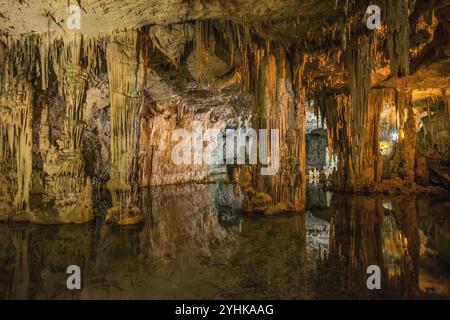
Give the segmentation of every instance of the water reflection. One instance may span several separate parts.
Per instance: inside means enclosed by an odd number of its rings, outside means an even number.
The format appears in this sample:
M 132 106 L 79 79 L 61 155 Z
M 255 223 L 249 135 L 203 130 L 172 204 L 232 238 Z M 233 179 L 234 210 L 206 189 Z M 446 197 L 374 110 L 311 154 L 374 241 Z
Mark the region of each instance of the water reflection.
M 448 298 L 450 277 L 450 232 L 449 203 L 417 198 L 392 198 L 336 195 L 321 193 L 320 188 L 308 190 L 310 210 L 305 214 L 270 218 L 241 216 L 237 210 L 240 200 L 233 198 L 232 186 L 213 184 L 189 185 L 158 188 L 144 191 L 142 195 L 146 224 L 127 227 L 97 223 L 81 225 L 42 226 L 27 224 L 0 224 L 0 299 L 61 299 L 116 298 L 120 299 L 233 298 L 292 298 L 297 299 L 354 298 Z M 70 291 L 66 289 L 66 267 L 73 264 L 80 265 L 82 272 L 82 291 Z M 373 264 L 379 265 L 382 271 L 382 290 L 369 291 L 366 286 L 366 267 Z

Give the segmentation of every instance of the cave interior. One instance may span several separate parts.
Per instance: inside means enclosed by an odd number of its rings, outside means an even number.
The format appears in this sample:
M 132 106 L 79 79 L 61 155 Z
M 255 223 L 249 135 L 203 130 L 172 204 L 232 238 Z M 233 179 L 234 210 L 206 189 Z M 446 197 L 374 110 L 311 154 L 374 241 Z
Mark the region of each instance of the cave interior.
M 420 212 L 420 200 L 412 210 L 407 199 L 431 197 L 445 203 L 444 212 L 449 208 L 450 168 L 450 1 L 446 0 L 232 0 L 126 0 L 122 1 L 88 0 L 78 1 L 0 0 L 0 221 L 5 223 L 78 224 L 95 221 L 121 225 L 138 225 L 147 221 L 149 201 L 160 201 L 146 195 L 149 190 L 172 185 L 178 191 L 170 195 L 170 202 L 184 201 L 182 185 L 222 183 L 230 189 L 231 206 L 244 216 L 282 216 L 286 214 L 306 214 L 309 204 L 324 191 L 350 198 L 336 198 L 333 206 L 359 214 L 364 222 L 379 218 L 379 203 L 356 198 L 367 195 L 404 201 L 397 207 L 410 226 L 408 211 Z M 249 163 L 249 154 L 238 164 L 235 154 L 224 160 L 228 132 L 251 132 L 259 134 L 256 162 Z M 197 140 L 196 129 L 218 133 L 223 140 L 209 150 L 221 159 L 209 164 L 195 147 L 206 147 L 205 136 Z M 181 147 L 173 132 L 193 133 L 188 138 L 188 154 L 181 165 L 173 160 L 174 150 Z M 261 163 L 261 154 L 274 155 L 277 146 L 278 166 L 273 174 L 262 174 L 272 163 Z M 370 28 L 374 13 L 367 8 L 374 5 L 381 9 L 380 24 Z M 261 132 L 269 132 L 271 147 L 261 148 Z M 66 10 L 69 2 L 78 7 L 78 16 Z M 69 19 L 79 19 L 80 24 L 71 27 Z

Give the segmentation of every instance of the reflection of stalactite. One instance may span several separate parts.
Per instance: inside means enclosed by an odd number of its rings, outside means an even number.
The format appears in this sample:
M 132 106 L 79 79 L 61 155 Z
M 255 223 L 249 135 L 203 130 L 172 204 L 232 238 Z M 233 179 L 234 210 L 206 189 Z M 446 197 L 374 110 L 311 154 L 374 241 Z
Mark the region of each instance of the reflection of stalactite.
M 13 288 L 13 296 L 10 298 L 19 299 L 29 299 L 30 273 L 28 259 L 28 238 L 29 236 L 27 230 L 18 230 L 13 232 L 12 240 L 16 254 L 15 255 L 14 277 Z
M 426 248 L 426 236 L 420 231 L 418 222 L 421 214 L 426 214 L 428 210 L 426 199 L 403 199 L 399 198 L 392 202 L 391 209 L 392 215 L 389 217 L 393 220 L 390 227 L 384 230 L 384 242 L 386 261 L 386 270 L 388 278 L 389 289 L 399 290 L 403 295 L 415 297 L 419 292 L 419 273 L 424 273 L 424 270 L 419 270 L 419 266 L 421 257 L 425 252 L 429 253 L 433 252 Z
M 137 223 L 142 221 L 141 211 L 138 207 L 137 184 L 137 175 L 138 147 L 140 131 L 140 123 L 143 98 L 141 94 L 144 82 L 145 68 L 144 63 L 147 56 L 141 55 L 140 44 L 137 32 L 126 32 L 117 35 L 114 41 L 107 45 L 108 74 L 110 85 L 111 115 L 111 145 L 112 165 L 108 185 L 113 197 L 113 208 L 108 212 L 107 221 L 123 224 Z
M 249 296 L 253 298 L 276 297 L 289 297 L 292 291 L 294 296 L 306 299 L 311 298 L 309 276 L 313 270 L 310 264 L 306 244 L 307 232 L 305 215 L 296 215 L 288 218 L 282 217 L 271 219 L 259 219 L 243 218 L 239 233 L 241 237 L 232 252 L 231 261 L 237 261 L 238 268 L 236 277 L 242 283 L 257 283 L 259 290 L 252 290 Z M 241 298 L 246 295 L 245 287 L 236 298 Z M 252 249 L 252 256 L 245 253 L 249 245 Z M 254 267 L 256 257 L 258 257 L 258 268 Z M 233 275 L 235 271 L 234 268 L 228 271 Z M 244 272 L 251 269 L 253 272 Z M 293 283 L 291 279 L 297 279 Z
M 384 265 L 383 251 L 381 237 L 381 230 L 384 212 L 382 204 L 380 200 L 356 196 L 349 197 L 345 196 L 335 196 L 333 199 L 333 207 L 338 210 L 331 220 L 329 252 L 327 263 L 332 264 L 337 264 L 339 272 L 338 278 L 341 283 L 341 290 L 348 292 L 367 291 L 366 282 L 367 277 L 366 272 L 367 267 L 371 265 L 376 265 L 380 267 L 383 275 Z
M 197 264 L 199 256 L 212 256 L 217 244 L 222 243 L 228 239 L 229 235 L 219 222 L 219 213 L 214 203 L 215 199 L 211 197 L 212 185 L 193 184 L 181 186 L 166 186 L 143 190 L 142 194 L 146 217 L 146 224 L 142 230 L 140 237 L 141 241 L 141 259 L 159 259 L 166 262 L 171 259 L 176 259 L 180 267 L 185 267 L 186 264 Z M 172 252 L 180 253 L 173 257 Z

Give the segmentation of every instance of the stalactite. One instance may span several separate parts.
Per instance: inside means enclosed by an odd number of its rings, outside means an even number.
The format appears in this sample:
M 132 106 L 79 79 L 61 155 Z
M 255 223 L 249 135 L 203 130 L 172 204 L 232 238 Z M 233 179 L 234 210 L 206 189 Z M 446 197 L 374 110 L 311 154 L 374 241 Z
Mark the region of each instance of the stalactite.
M 409 4 L 409 0 L 402 1 L 396 0 L 383 0 L 383 13 L 385 17 L 385 21 L 388 30 L 387 35 L 387 41 L 392 75 L 400 77 L 409 75 Z
M 0 162 L 12 162 L 15 167 L 15 173 L 2 170 L 1 175 L 6 176 L 14 174 L 16 182 L 15 188 L 11 191 L 15 193 L 13 203 L 10 204 L 15 212 L 29 211 L 29 207 L 32 167 L 32 121 L 33 93 L 32 89 L 27 81 L 24 77 L 11 77 L 5 81 L 5 87 L 2 88 L 2 94 L 0 98 L 0 116 L 1 150 Z M 11 197 L 5 197 L 11 199 Z
M 195 54 L 196 68 L 198 71 L 198 82 L 203 83 L 207 65 L 208 61 L 208 53 L 209 41 L 210 27 L 209 22 L 205 22 L 200 20 L 195 22 L 195 31 L 194 50 Z
M 397 177 L 409 182 L 414 182 L 415 178 L 415 173 L 414 169 L 415 165 L 416 143 L 416 138 L 417 136 L 415 118 L 412 101 L 411 100 L 411 94 L 404 92 L 398 92 L 396 101 L 396 105 L 398 117 L 399 139 L 390 161 L 390 174 L 392 178 Z
M 41 86 L 43 90 L 46 90 L 48 86 L 48 82 L 49 68 L 48 69 L 49 61 L 49 47 L 50 37 L 48 33 L 45 33 L 40 39 L 39 49 L 40 61 L 41 82 Z
M 82 64 L 82 50 L 83 38 L 80 34 L 76 34 L 63 40 L 58 62 L 58 70 L 57 75 L 62 76 L 59 80 L 66 104 L 66 109 L 64 121 L 64 133 L 61 145 L 56 148 L 49 142 L 48 106 L 44 106 L 41 116 L 40 137 L 41 154 L 44 160 L 45 184 L 44 202 L 53 204 L 56 216 L 43 215 L 43 217 L 37 217 L 45 220 L 54 220 L 60 222 L 82 223 L 93 219 L 93 198 L 91 181 L 85 172 L 85 162 L 82 155 L 81 140 L 85 125 L 83 121 L 84 111 L 84 102 L 87 84 L 87 74 Z
M 30 197 L 32 166 L 32 131 L 33 99 L 34 91 L 32 87 L 36 62 L 35 45 L 38 38 L 34 35 L 26 37 L 5 37 L 4 42 L 2 67 L 0 71 L 0 147 L 0 181 L 7 184 L 1 190 L 1 196 L 9 209 L 5 218 L 17 221 L 26 220 L 30 209 Z
M 111 143 L 112 165 L 108 185 L 113 197 L 113 207 L 108 211 L 107 221 L 122 224 L 130 224 L 142 222 L 143 217 L 139 205 L 139 201 L 137 193 L 137 178 L 138 170 L 137 165 L 140 122 L 143 99 L 142 92 L 145 75 L 145 55 L 141 54 L 138 33 L 133 31 L 115 35 L 115 39 L 107 45 L 108 76 L 110 83 L 111 117 L 112 130 L 111 135 Z
M 253 126 L 256 130 L 263 129 L 267 130 L 268 134 L 274 129 L 279 130 L 279 149 L 280 162 L 278 171 L 273 175 L 265 176 L 260 174 L 261 165 L 255 166 L 251 169 L 247 166 L 242 171 L 242 183 L 244 191 L 244 200 L 242 206 L 245 211 L 254 212 L 259 212 L 269 215 L 289 211 L 302 211 L 305 207 L 305 169 L 306 153 L 305 149 L 306 143 L 305 127 L 306 123 L 305 116 L 305 96 L 302 84 L 303 62 L 303 56 L 297 58 L 292 67 L 288 64 L 286 53 L 283 49 L 271 50 L 275 53 L 269 53 L 266 48 L 253 47 L 246 53 L 252 55 L 251 60 L 253 64 L 249 66 L 249 89 L 253 92 L 256 102 L 256 108 L 254 112 Z M 271 154 L 275 151 L 271 145 L 267 153 Z M 291 68 L 295 74 L 292 77 Z M 291 90 L 293 84 L 295 91 Z
M 347 66 L 349 73 L 349 80 L 351 99 L 351 112 L 350 135 L 348 141 L 348 146 L 350 154 L 349 165 L 352 165 L 352 171 L 355 176 L 350 176 L 345 186 L 340 187 L 350 191 L 355 191 L 359 189 L 357 179 L 364 183 L 368 182 L 373 179 L 372 155 L 370 154 L 373 149 L 372 145 L 373 143 L 368 135 L 373 131 L 373 127 L 370 122 L 376 114 L 369 112 L 369 99 L 371 79 L 370 44 L 370 40 L 365 37 L 359 37 L 356 42 L 351 44 L 347 52 Z
M 382 91 L 370 91 L 372 64 L 371 66 L 372 46 L 371 39 L 362 36 L 347 45 L 346 62 L 349 78 L 350 95 L 337 92 L 330 95 L 325 93 L 319 94 L 316 99 L 322 115 L 326 119 L 328 134 L 327 134 L 329 150 L 333 149 L 338 158 L 338 170 L 333 187 L 338 190 L 356 192 L 373 183 L 381 180 L 382 170 L 382 160 L 379 148 L 378 135 L 378 130 L 384 95 Z
M 349 73 L 350 99 L 341 112 L 344 112 L 341 135 L 338 138 L 338 144 L 344 144 L 338 156 L 339 161 L 338 168 L 338 173 L 339 179 L 336 188 L 345 191 L 359 191 L 363 186 L 376 180 L 375 171 L 375 163 L 379 157 L 374 158 L 374 151 L 378 146 L 378 141 L 373 139 L 374 130 L 377 131 L 378 127 L 379 110 L 372 110 L 369 101 L 371 72 L 369 39 L 365 37 L 361 37 L 347 46 L 347 68 Z
M 306 62 L 306 54 L 296 51 L 294 54 L 292 66 L 293 72 L 294 102 L 294 107 L 296 127 L 296 133 L 297 139 L 294 150 L 294 155 L 299 159 L 299 185 L 295 202 L 297 208 L 305 208 L 306 194 L 306 89 L 303 82 L 305 64 Z

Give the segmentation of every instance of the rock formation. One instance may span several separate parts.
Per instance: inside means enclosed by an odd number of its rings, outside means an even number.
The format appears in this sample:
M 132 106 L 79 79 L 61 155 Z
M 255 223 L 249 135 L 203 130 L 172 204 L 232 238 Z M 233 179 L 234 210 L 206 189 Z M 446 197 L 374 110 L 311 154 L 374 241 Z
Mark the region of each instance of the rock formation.
M 0 220 L 29 221 L 40 223 L 80 223 L 95 219 L 96 197 L 107 189 L 113 201 L 104 220 L 118 224 L 136 224 L 143 221 L 141 188 L 158 185 L 223 180 L 227 171 L 237 199 L 242 196 L 241 212 L 271 215 L 287 212 L 303 212 L 306 200 L 306 133 L 313 117 L 319 130 L 326 133 L 328 157 L 337 159 L 337 167 L 328 187 L 340 192 L 393 192 L 399 189 L 415 192 L 436 191 L 428 186 L 449 187 L 450 47 L 449 1 L 341 1 L 295 0 L 180 1 L 82 1 L 80 29 L 68 28 L 67 2 L 19 1 L 5 0 L 0 5 L 0 95 Z M 230 127 L 246 134 L 248 143 L 244 161 L 230 163 L 219 157 L 228 144 L 214 145 L 215 164 L 204 163 L 205 155 L 194 154 L 192 162 L 181 165 L 172 162 L 172 152 L 177 143 L 171 134 L 176 130 L 193 131 L 195 122 L 216 135 L 214 141 L 226 136 Z M 378 5 L 382 13 L 380 25 L 371 29 L 368 5 Z M 206 147 L 207 141 L 193 137 L 189 145 L 191 149 Z M 243 160 L 234 154 L 230 160 Z

